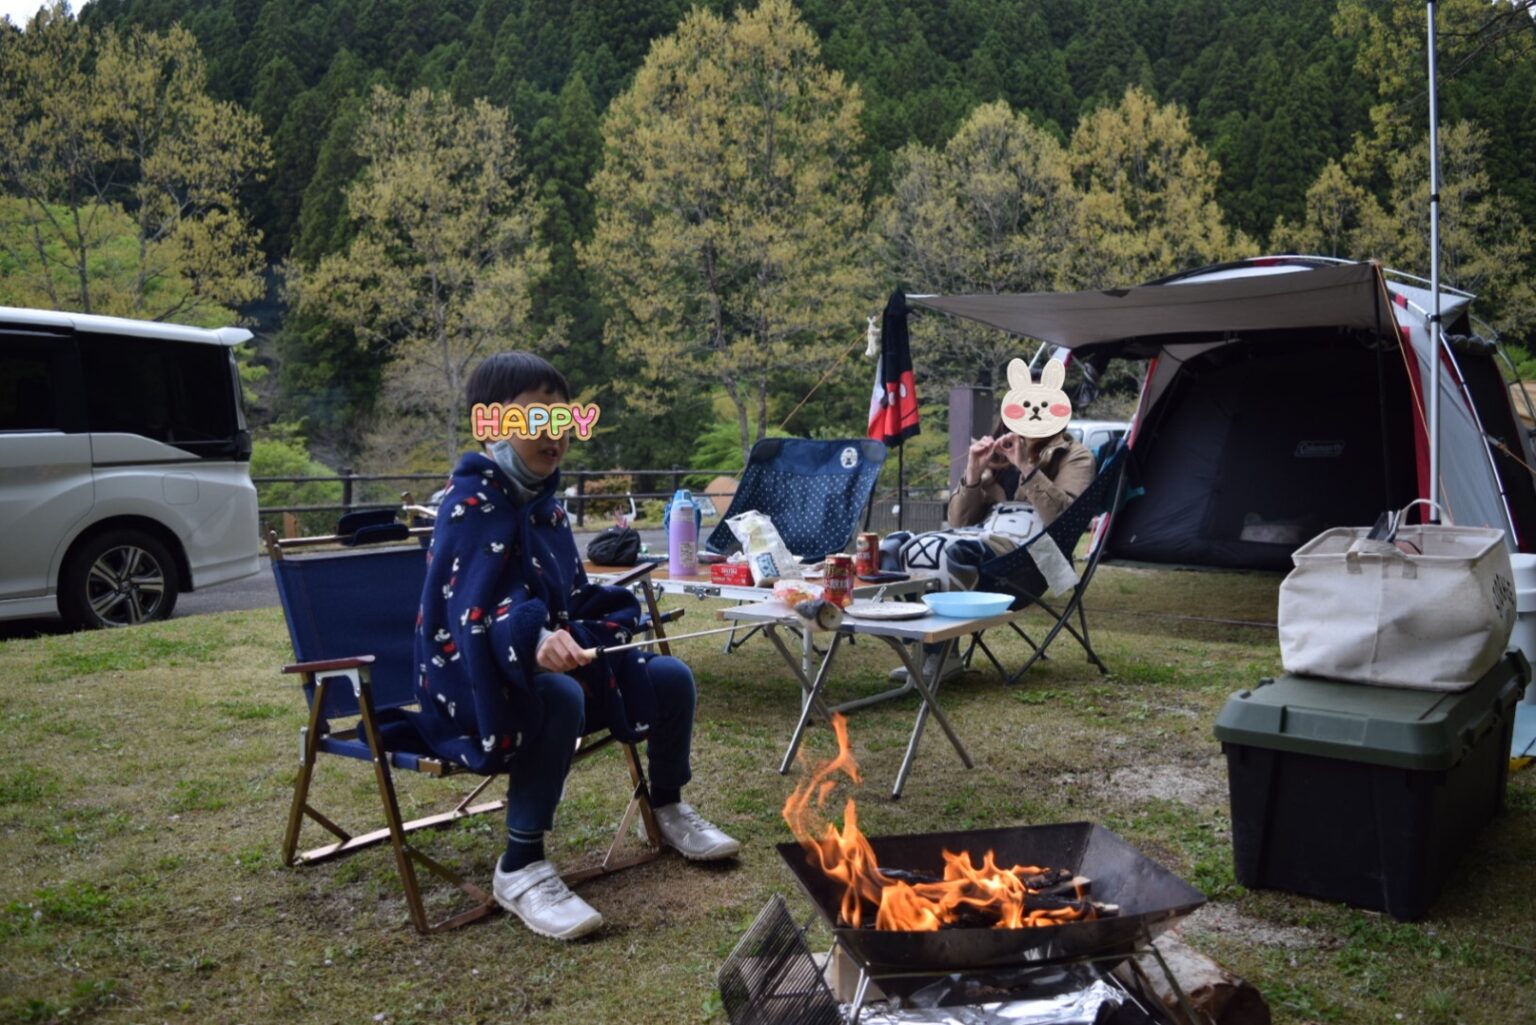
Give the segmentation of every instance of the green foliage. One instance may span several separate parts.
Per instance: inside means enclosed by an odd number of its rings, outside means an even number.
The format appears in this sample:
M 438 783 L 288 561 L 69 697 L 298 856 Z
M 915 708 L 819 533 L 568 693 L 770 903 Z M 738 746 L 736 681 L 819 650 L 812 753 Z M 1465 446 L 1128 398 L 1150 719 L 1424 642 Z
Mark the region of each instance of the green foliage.
M 788 372 L 820 370 L 841 351 L 834 334 L 872 288 L 860 251 L 863 167 L 859 159 L 858 94 L 821 62 L 818 44 L 787 0 L 765 0 L 755 11 L 739 11 L 730 23 L 698 8 L 651 50 L 629 90 L 612 103 L 604 120 L 605 161 L 590 185 L 597 202 L 597 227 L 581 255 L 611 301 L 606 340 L 639 371 L 629 394 L 639 410 L 664 408 L 666 392 L 702 381 L 718 382 L 737 409 L 743 454 L 755 439 L 743 426 L 750 411 L 763 435 L 770 387 Z
M 806 287 L 830 264 L 870 282 L 829 303 L 843 308 L 792 340 L 795 358 L 734 376 L 755 422 L 780 423 L 856 329 L 878 294 L 899 282 L 917 288 L 1093 287 L 1133 281 L 1256 248 L 1384 258 L 1422 273 L 1419 145 L 1424 123 L 1423 5 L 1340 0 L 797 0 L 794 20 L 812 35 L 814 63 L 859 97 L 842 145 L 852 156 L 831 180 L 854 194 L 888 251 L 870 261 L 856 225 L 813 247 Z M 709 102 L 693 144 L 705 154 L 730 83 L 708 80 L 725 49 L 699 28 L 764 18 L 749 5 L 673 0 L 333 0 L 97 0 L 81 9 L 78 35 L 191 34 L 200 43 L 208 98 L 245 105 L 245 123 L 271 139 L 271 173 L 260 183 L 246 173 L 226 210 L 257 233 L 211 223 L 202 252 L 243 240 L 242 259 L 292 260 L 306 268 L 352 247 L 361 224 L 345 193 L 369 164 L 356 142 L 372 85 L 448 92 L 461 107 L 483 98 L 511 115 L 531 189 L 533 231 L 549 262 L 530 279 L 518 333 L 497 344 L 547 343 L 576 386 L 604 403 L 606 429 L 572 456 L 586 465 L 666 465 L 686 460 L 696 423 L 710 414 L 704 393 L 724 383 L 651 347 L 650 290 L 723 298 L 687 284 L 698 258 L 602 278 L 577 255 L 593 245 L 604 144 L 636 159 L 633 137 L 613 137 L 622 109 L 683 30 L 701 49 L 673 67 L 704 72 L 678 84 L 676 110 L 691 96 Z M 1528 2 L 1449 0 L 1439 5 L 1442 118 L 1481 131 L 1466 196 L 1455 282 L 1473 290 L 1506 335 L 1532 330 L 1518 284 L 1532 281 L 1533 252 L 1523 233 L 1536 223 L 1536 57 Z M 316 446 L 354 458 L 364 450 L 366 421 L 396 403 L 397 345 L 314 308 L 286 315 L 277 344 L 278 416 L 308 419 Z M 48 243 L 48 274 L 39 257 L 4 256 L 3 301 L 54 304 L 86 249 L 90 275 L 118 275 L 90 293 L 92 308 L 122 312 L 116 296 L 136 294 L 121 219 L 136 217 L 136 200 L 97 201 L 83 244 Z M 920 382 L 985 382 L 1012 343 L 928 321 L 914 327 Z M 985 201 L 1014 174 L 1023 199 L 1064 154 L 1084 201 L 1056 225 L 1042 208 L 1006 211 L 993 225 Z M 866 383 L 850 361 L 788 425 L 797 434 L 857 430 Z M 193 283 L 206 292 L 218 283 L 200 272 L 174 274 L 179 251 L 160 248 L 145 309 L 181 307 Z M 796 240 L 758 235 L 749 218 L 702 203 L 694 211 L 760 251 L 775 252 Z M 679 188 L 651 196 L 662 206 L 732 166 L 672 163 Z M 983 121 L 1006 110 L 1021 148 L 1011 157 L 981 145 Z M 662 216 L 655 239 L 645 196 L 630 219 L 633 241 L 659 249 L 677 239 Z M 48 117 L 100 111 L 105 89 L 78 103 L 74 81 L 52 99 Z M 60 59 L 71 59 L 75 23 L 44 16 Z M 176 319 L 225 321 L 244 298 L 228 298 Z M 7 213 L 0 235 L 20 239 L 45 208 L 33 205 L 30 220 Z M 725 302 L 725 337 L 743 337 L 741 308 Z M 0 34 L 0 52 L 19 52 L 20 33 Z M 1105 135 L 1141 143 L 1110 153 Z M 415 449 L 420 438 L 396 439 L 386 449 Z M 697 348 L 703 330 L 681 333 Z
M 529 323 L 532 286 L 548 268 L 547 251 L 534 239 L 535 188 L 523 179 L 518 145 L 507 113 L 480 99 L 466 109 L 444 94 L 421 89 L 404 98 L 378 86 L 354 140 L 366 168 L 345 194 L 357 235 L 346 250 L 322 258 L 313 267 L 290 266 L 289 286 L 299 311 L 345 329 L 385 358 L 382 420 L 375 448 L 397 454 L 430 437 L 449 460 L 457 454 L 467 423 L 463 386 L 476 363 L 512 340 L 525 349 L 553 343 L 539 339 Z
M 250 470 L 252 478 L 268 477 L 335 476 L 335 471 L 310 456 L 304 441 L 302 424 L 275 424 L 253 440 Z M 342 501 L 342 485 L 338 482 L 277 482 L 257 484 L 258 504 L 263 509 L 305 505 L 338 504 Z M 297 513 L 303 534 L 324 534 L 332 529 L 339 514 L 335 511 Z M 281 528 L 280 515 L 269 516 L 273 528 Z
M 73 20 L 63 3 L 36 14 L 26 32 L 0 31 L 0 138 L 0 188 L 20 201 L 6 204 L 1 232 L 18 289 L 32 305 L 165 320 L 231 319 L 230 308 L 261 295 L 259 236 L 238 209 L 239 191 L 267 164 L 270 154 L 258 119 L 235 105 L 214 100 L 207 94 L 206 66 L 193 35 L 177 26 L 159 34 L 134 27 L 97 33 Z
M 718 419 L 695 439 L 689 458 L 688 465 L 696 469 L 729 472 L 741 471 L 746 465 L 740 444 L 741 433 L 737 424 L 729 419 Z M 789 432 L 774 427 L 761 432 L 763 437 L 792 437 Z M 692 486 L 704 486 L 712 475 L 707 474 L 688 478 Z M 749 433 L 759 433 L 749 426 Z

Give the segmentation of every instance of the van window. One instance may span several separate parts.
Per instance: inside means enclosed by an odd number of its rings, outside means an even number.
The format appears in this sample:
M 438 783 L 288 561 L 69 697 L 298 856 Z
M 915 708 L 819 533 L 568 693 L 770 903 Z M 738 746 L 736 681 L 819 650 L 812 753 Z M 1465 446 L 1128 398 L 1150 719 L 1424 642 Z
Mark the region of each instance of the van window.
M 231 356 L 226 346 L 123 337 L 80 336 L 80 353 L 88 410 L 88 429 L 95 433 L 117 432 L 138 434 L 204 456 L 232 456 L 236 449 L 236 396 L 232 395 Z
M 0 431 L 61 430 L 52 381 L 50 355 L 41 349 L 8 347 L 0 350 Z

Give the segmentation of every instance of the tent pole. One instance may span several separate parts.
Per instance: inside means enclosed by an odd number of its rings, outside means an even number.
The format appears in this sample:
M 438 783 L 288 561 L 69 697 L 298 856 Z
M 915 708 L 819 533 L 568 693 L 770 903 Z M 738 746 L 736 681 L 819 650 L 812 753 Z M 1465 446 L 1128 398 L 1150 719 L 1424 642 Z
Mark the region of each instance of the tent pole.
M 1430 249 L 1432 308 L 1429 325 L 1430 336 L 1429 415 L 1429 498 L 1438 504 L 1440 497 L 1439 477 L 1440 435 L 1440 355 L 1442 342 L 1441 319 L 1439 221 L 1440 217 L 1436 56 L 1436 25 L 1435 0 L 1427 0 L 1428 97 L 1429 111 L 1430 195 Z M 1439 517 L 1436 513 L 1432 522 L 1438 522 Z

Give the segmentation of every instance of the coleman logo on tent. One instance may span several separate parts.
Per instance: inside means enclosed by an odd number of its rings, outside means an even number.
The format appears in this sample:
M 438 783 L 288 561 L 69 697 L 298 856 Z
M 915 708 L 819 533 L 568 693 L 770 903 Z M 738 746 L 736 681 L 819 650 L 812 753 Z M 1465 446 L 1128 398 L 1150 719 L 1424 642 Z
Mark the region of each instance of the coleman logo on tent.
M 1345 449 L 1345 442 L 1341 440 L 1304 440 L 1297 443 L 1294 455 L 1298 458 L 1310 458 L 1317 459 L 1342 457 Z

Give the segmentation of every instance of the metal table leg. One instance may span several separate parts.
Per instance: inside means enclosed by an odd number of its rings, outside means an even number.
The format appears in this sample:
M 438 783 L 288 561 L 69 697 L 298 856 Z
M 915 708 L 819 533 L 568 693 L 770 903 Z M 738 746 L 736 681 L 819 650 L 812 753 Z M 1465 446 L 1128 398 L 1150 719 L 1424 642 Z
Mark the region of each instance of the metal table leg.
M 802 709 L 779 770 L 781 774 L 787 774 L 803 738 L 813 712 L 829 719 L 831 713 L 820 697 L 842 635 L 835 632 L 813 680 L 807 681 L 803 670 L 773 628 L 769 626 L 765 631 L 800 680 L 805 690 L 802 701 Z
M 906 752 L 899 770 L 892 794 L 893 800 L 900 797 L 912 766 L 930 709 L 967 768 L 974 768 L 974 762 L 934 696 L 939 684 L 939 677 L 958 641 L 954 639 L 944 642 L 939 658 L 935 660 L 934 679 L 930 681 L 923 678 L 920 666 L 903 644 L 893 638 L 881 637 L 895 650 L 908 669 L 908 680 L 921 693 L 922 700 Z

